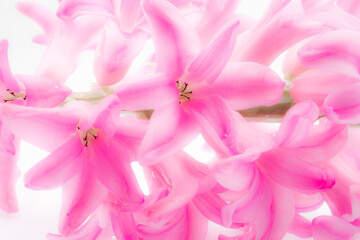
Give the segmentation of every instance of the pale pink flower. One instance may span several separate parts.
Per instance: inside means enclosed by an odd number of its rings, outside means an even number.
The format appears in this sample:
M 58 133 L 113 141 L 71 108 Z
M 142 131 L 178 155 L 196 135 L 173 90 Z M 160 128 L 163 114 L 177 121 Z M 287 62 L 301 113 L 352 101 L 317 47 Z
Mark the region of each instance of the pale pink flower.
M 199 210 L 210 220 L 228 227 L 239 227 L 243 224 L 251 224 L 253 230 L 246 234 L 251 235 L 256 234 L 255 239 L 280 239 L 286 232 L 290 231 L 298 235 L 307 237 L 311 236 L 310 228 L 312 224 L 299 215 L 300 212 L 319 207 L 323 200 L 317 193 L 331 189 L 335 182 L 334 173 L 321 165 L 335 155 L 344 145 L 346 141 L 346 128 L 327 121 L 321 121 L 319 125 L 312 125 L 318 117 L 318 109 L 314 103 L 308 101 L 296 105 L 286 114 L 282 123 L 274 138 L 274 143 L 268 142 L 268 148 L 259 148 L 254 151 L 248 150 L 241 154 L 218 160 L 215 177 L 220 185 L 206 193 L 199 194 L 194 201 Z M 286 212 L 286 218 L 282 213 Z
M 0 97 L 1 105 L 6 104 L 14 104 L 43 107 L 51 107 L 60 104 L 71 92 L 67 87 L 50 78 L 19 75 L 13 75 L 10 68 L 8 60 L 8 42 L 5 40 L 0 40 Z M 19 174 L 19 171 L 17 167 L 17 157 L 19 145 L 19 139 L 13 135 L 12 131 L 8 128 L 7 124 L 3 122 L 2 118 L 3 112 L 0 112 L 0 153 L 1 157 L 0 202 L 0 208 L 8 212 L 14 212 L 18 210 L 15 189 L 16 180 Z
M 72 21 L 64 22 L 59 19 L 48 9 L 38 4 L 22 2 L 17 4 L 17 8 L 21 13 L 37 22 L 44 32 L 45 36 L 37 37 L 36 41 L 43 43 L 45 42 L 47 47 L 36 71 L 36 75 L 52 78 L 60 82 L 65 82 L 69 76 L 75 71 L 79 56 L 85 49 L 90 47 L 99 38 L 99 34 L 105 22 L 105 18 L 100 16 L 98 17 L 83 17 Z
M 82 224 L 87 218 L 104 200 L 109 192 L 130 209 L 143 202 L 143 196 L 130 164 L 135 159 L 137 148 L 147 125 L 141 121 L 127 118 L 119 118 L 119 111 L 115 96 L 110 96 L 95 107 L 81 102 L 75 103 L 61 109 L 44 109 L 6 105 L 1 106 L 4 121 L 14 133 L 15 135 L 36 145 L 49 149 L 53 152 L 26 173 L 25 178 L 25 185 L 30 188 L 39 190 L 46 189 L 52 189 L 63 186 L 63 202 L 59 228 L 60 232 L 66 234 L 74 230 Z
M 201 46 L 195 32 L 180 13 L 173 6 L 162 0 L 153 0 L 144 2 L 145 13 L 152 28 L 158 66 L 157 67 L 158 74 L 149 77 L 144 81 L 120 85 L 117 93 L 125 109 L 130 110 L 155 109 L 151 119 L 149 128 L 141 145 L 142 163 L 151 164 L 175 153 L 182 149 L 190 140 L 200 133 L 200 126 L 205 133 L 207 141 L 214 147 L 222 149 L 224 154 L 230 155 L 232 151 L 237 152 L 236 137 L 230 132 L 235 128 L 232 109 L 244 109 L 261 105 L 272 105 L 281 98 L 284 84 L 276 74 L 266 67 L 255 63 L 227 63 L 234 45 L 238 22 L 232 22 L 226 25 L 206 48 L 200 51 Z
M 342 124 L 356 124 L 360 122 L 359 99 L 360 90 L 359 83 L 360 76 L 359 53 L 357 40 L 360 36 L 360 31 L 348 30 L 338 30 L 322 34 L 315 37 L 304 45 L 298 52 L 300 59 L 304 65 L 313 68 L 318 69 L 323 71 L 312 71 L 301 77 L 296 83 L 292 91 L 296 96 L 298 91 L 302 91 L 300 87 L 310 88 L 307 78 L 315 79 L 314 83 L 314 91 L 321 92 L 317 102 L 319 103 L 323 102 L 323 109 L 327 117 L 332 121 Z M 315 89 L 321 88 L 324 85 L 328 85 L 317 91 Z M 315 96 L 309 95 L 313 98 Z
M 314 219 L 312 225 L 312 229 L 314 240 L 357 240 L 360 236 L 360 228 L 356 222 L 352 223 L 348 222 L 340 217 L 332 216 L 321 216 Z

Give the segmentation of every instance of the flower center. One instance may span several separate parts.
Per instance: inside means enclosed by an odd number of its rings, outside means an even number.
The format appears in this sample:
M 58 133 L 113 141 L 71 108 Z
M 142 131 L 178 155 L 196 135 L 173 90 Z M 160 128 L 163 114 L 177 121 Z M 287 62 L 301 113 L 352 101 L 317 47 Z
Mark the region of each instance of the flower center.
M 89 142 L 91 139 L 95 139 L 97 138 L 99 129 L 95 128 L 96 127 L 91 127 L 89 130 L 85 131 L 80 131 L 80 125 L 77 126 L 77 127 L 79 134 L 80 137 L 82 142 L 85 147 L 88 147 Z
M 193 91 L 189 90 L 188 83 L 184 82 L 185 83 L 181 83 L 178 81 L 176 81 L 176 87 L 178 88 L 179 92 L 179 104 L 180 104 L 189 100 L 190 100 L 192 93 L 192 92 Z
M 17 99 L 25 100 L 26 98 L 25 92 L 19 92 L 19 93 L 11 91 L 12 90 L 7 89 L 4 95 L 3 102 L 5 103 L 13 101 Z

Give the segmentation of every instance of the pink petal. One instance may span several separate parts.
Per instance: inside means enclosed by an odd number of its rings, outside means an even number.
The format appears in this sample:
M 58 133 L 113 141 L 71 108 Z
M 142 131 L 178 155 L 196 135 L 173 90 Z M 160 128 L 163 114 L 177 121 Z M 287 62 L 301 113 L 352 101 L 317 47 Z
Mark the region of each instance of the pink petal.
M 75 71 L 79 55 L 87 48 L 98 35 L 105 22 L 104 18 L 93 18 L 83 17 L 74 21 L 66 22 L 62 29 L 61 34 L 49 44 L 40 62 L 36 71 L 36 75 L 52 78 L 60 82 L 65 82 L 69 76 Z
M 83 146 L 78 136 L 75 136 L 61 146 L 44 159 L 38 163 L 27 172 L 24 177 L 25 187 L 36 190 L 50 190 L 61 186 L 70 179 L 75 176 L 77 172 L 81 171 L 81 159 L 79 159 L 79 156 L 83 150 Z
M 360 92 L 360 83 L 348 85 L 341 88 L 335 89 L 329 94 L 324 103 L 324 110 L 328 118 L 333 122 L 340 124 L 360 124 L 360 100 L 359 96 Z
M 295 148 L 301 145 L 306 139 L 309 133 L 311 127 L 314 121 L 318 118 L 319 112 L 317 106 L 311 101 L 306 101 L 295 105 L 287 112 L 283 119 L 279 130 L 276 135 L 276 139 L 275 140 L 279 146 L 290 148 Z
M 141 23 L 141 19 L 143 22 L 143 14 L 141 6 L 141 1 L 139 0 L 122 0 L 120 4 L 120 10 L 118 18 L 122 30 L 126 32 L 133 32 L 136 27 Z
M 236 61 L 250 61 L 268 65 L 272 63 L 282 52 L 298 42 L 322 30 L 320 23 L 305 18 L 305 16 L 301 1 L 278 1 L 282 3 L 278 6 L 274 7 L 267 16 L 255 26 L 247 32 L 241 35 L 238 40 L 232 58 Z
M 319 167 L 309 162 L 299 158 L 295 155 L 292 155 L 279 149 L 263 153 L 261 157 L 257 162 L 263 173 L 279 184 L 299 192 L 310 193 L 331 189 L 335 183 L 335 177 L 333 172 L 329 169 Z
M 297 77 L 293 80 L 291 85 L 290 92 L 296 103 L 307 100 L 311 100 L 315 102 L 322 111 L 322 106 L 325 100 L 328 95 L 332 90 L 337 89 L 341 87 L 359 82 L 358 79 L 341 74 L 337 73 L 315 70 L 311 70 L 304 73 Z M 338 80 L 341 79 L 341 81 Z
M 254 175 L 253 182 L 251 186 L 242 198 L 237 199 L 233 202 L 223 207 L 221 212 L 224 226 L 229 227 L 231 223 L 232 219 L 237 222 L 245 222 L 250 223 L 254 226 L 256 231 L 257 237 L 261 238 L 265 234 L 266 230 L 270 227 L 271 221 L 271 212 L 270 207 L 272 198 L 270 189 L 268 184 L 264 181 L 264 177 L 257 171 Z
M 1 209 L 8 213 L 17 212 L 18 208 L 17 198 L 15 189 L 17 180 L 20 173 L 17 166 L 17 156 L 15 150 L 18 146 L 18 140 L 13 138 L 15 137 L 9 132 L 4 127 L 0 121 L 0 144 L 1 142 L 0 149 L 0 209 Z M 6 145 L 12 145 L 13 151 L 9 152 L 9 149 L 3 146 L 4 141 L 8 141 Z
M 205 193 L 199 194 L 195 197 L 193 201 L 197 208 L 201 213 L 204 216 L 209 220 L 216 223 L 220 225 L 223 225 L 222 216 L 222 211 L 223 207 L 227 204 L 223 199 L 214 192 L 210 191 Z M 244 223 L 240 223 L 232 220 L 230 228 L 239 228 L 244 226 Z
M 236 119 L 233 112 L 222 98 L 218 96 L 211 96 L 206 99 L 191 99 L 189 103 L 188 108 L 195 118 L 203 128 L 203 135 L 206 140 L 211 147 L 217 152 L 222 155 L 227 156 L 240 153 L 242 151 L 239 148 L 239 139 L 237 134 Z
M 154 42 L 159 71 L 169 73 L 170 77 L 180 77 L 189 63 L 199 51 L 200 43 L 195 32 L 180 12 L 173 6 L 164 0 L 149 0 L 143 2 L 143 6 L 145 14 L 152 30 L 152 35 Z
M 138 232 L 144 239 L 149 240 L 166 240 L 170 239 L 185 240 L 194 240 L 203 239 L 206 237 L 207 229 L 207 220 L 202 216 L 200 214 L 193 204 L 189 204 L 186 208 L 180 209 L 171 219 L 171 220 L 162 225 L 154 226 L 154 227 L 142 225 L 138 225 Z
M 143 140 L 140 150 L 140 158 L 139 160 L 141 164 L 148 165 L 153 164 L 181 150 L 193 139 L 199 134 L 200 130 L 198 125 L 190 115 L 182 109 L 179 103 L 176 101 L 173 103 L 158 109 L 154 112 L 151 118 L 149 128 Z
M 45 37 L 46 41 L 50 41 L 54 39 L 58 34 L 58 31 L 61 25 L 61 23 L 59 19 L 47 8 L 42 5 L 28 2 L 17 2 L 16 7 L 19 12 L 35 21 L 42 29 L 44 32 L 46 36 Z
M 132 213 L 115 211 L 114 210 L 110 212 L 110 215 L 112 227 L 114 229 L 114 233 L 117 239 L 135 240 L 139 240 L 138 235 L 136 227 L 136 223 Z
M 288 232 L 292 222 L 294 218 L 295 211 L 294 206 L 294 200 L 292 192 L 290 190 L 275 183 L 272 183 L 272 195 L 273 199 L 271 208 L 272 210 L 272 224 L 270 228 L 267 233 L 267 239 L 271 240 L 275 240 L 282 239 L 287 232 Z
M 227 64 L 224 70 L 216 81 L 212 84 L 204 84 L 193 90 L 193 97 L 200 96 L 218 95 L 224 98 L 231 108 L 235 110 L 245 109 L 263 105 L 272 105 L 278 102 L 282 97 L 285 84 L 279 77 L 277 74 L 270 69 L 262 65 L 254 63 L 248 63 L 232 62 Z
M 95 0 L 62 0 L 59 4 L 57 11 L 57 16 L 62 19 L 67 21 L 76 19 L 77 18 L 86 15 L 93 15 L 97 14 L 106 16 L 111 15 L 115 9 L 111 0 L 93 1 Z
M 238 6 L 240 1 L 238 0 L 227 0 L 221 1 L 211 0 L 207 2 L 206 8 L 200 21 L 197 26 L 197 31 L 204 44 L 210 41 L 216 34 L 226 23 L 230 19 L 235 17 L 234 13 Z M 244 16 L 240 21 L 241 24 L 243 24 Z M 244 27 L 247 28 L 247 26 Z
M 356 235 L 355 234 L 360 232 L 360 228 L 358 228 L 354 226 L 342 219 L 338 217 L 334 216 L 322 216 L 314 219 L 312 225 L 313 223 L 312 229 L 313 235 L 315 240 L 353 240 L 352 236 Z
M 121 84 L 119 88 L 115 91 L 118 96 L 124 109 L 129 111 L 133 111 L 149 109 L 156 109 L 163 106 L 167 105 L 171 102 L 177 101 L 179 97 L 179 92 L 174 83 L 175 82 L 169 82 L 164 74 L 160 74 L 149 77 L 145 77 L 144 81 L 126 84 L 126 83 Z
M 143 195 L 137 181 L 134 173 L 131 167 L 131 162 L 128 156 L 127 150 L 121 145 L 115 141 L 109 138 L 101 132 L 98 132 L 98 136 L 95 142 L 94 140 L 93 152 L 94 150 L 93 160 L 96 164 L 95 171 L 99 180 L 116 198 L 129 204 L 141 204 L 143 201 Z
M 299 214 L 295 214 L 291 227 L 289 230 L 289 233 L 291 233 L 299 237 L 304 238 L 308 238 L 312 237 L 312 233 L 311 228 L 312 227 L 311 222 L 307 219 L 303 217 Z
M 78 229 L 77 229 L 70 235 L 66 235 L 66 236 L 51 234 L 47 234 L 47 239 L 52 240 L 77 240 L 100 239 L 97 237 L 101 234 L 102 230 L 99 226 L 99 222 L 95 217 L 91 217 L 87 222 Z
M 0 111 L 2 114 L 2 119 L 6 125 L 15 135 L 20 137 L 20 138 L 48 151 L 54 150 L 69 139 L 76 129 L 76 127 L 79 122 L 80 118 L 78 115 L 83 109 L 62 108 L 64 109 L 45 109 L 28 107 L 24 107 L 12 104 L 0 104 Z
M 139 31 L 129 34 L 122 33 L 119 26 L 115 21 L 108 21 L 104 27 L 104 33 L 95 53 L 94 66 L 94 72 L 96 79 L 101 86 L 105 86 L 112 85 L 120 81 L 125 76 L 133 61 L 142 50 L 147 39 L 147 35 L 145 32 Z
M 298 53 L 299 56 L 304 65 L 310 67 L 333 72 L 341 73 L 358 79 L 360 70 L 359 54 L 360 54 L 359 50 L 360 44 L 354 40 L 360 37 L 360 31 L 344 30 L 337 30 L 321 34 L 313 38 L 300 49 Z
M 285 54 L 284 59 L 282 62 L 282 72 L 283 72 L 285 76 L 283 77 L 290 79 L 292 79 L 297 76 L 309 70 L 309 68 L 305 67 L 301 62 L 297 54 L 298 50 L 302 45 L 303 47 L 304 41 L 302 41 L 289 49 Z
M 81 160 L 83 165 L 83 169 L 81 173 L 76 176 L 66 183 L 63 187 L 63 197 L 59 228 L 59 232 L 66 235 L 73 232 L 76 228 L 80 227 L 94 210 L 102 203 L 105 198 L 107 191 L 98 181 L 95 176 L 94 170 L 89 166 L 88 158 L 87 160 L 84 153 Z
M 294 193 L 295 207 L 299 212 L 306 212 L 315 210 L 319 208 L 323 204 L 324 200 L 324 199 L 320 193 L 316 193 L 311 195 L 302 193 Z
M 71 90 L 69 88 L 53 79 L 44 77 L 39 77 L 20 75 L 16 75 L 17 79 L 24 84 L 26 91 L 26 105 L 30 106 L 39 107 L 52 107 L 57 105 L 63 103 L 66 98 L 71 94 Z
M 186 79 L 189 79 L 189 82 L 203 82 L 212 83 L 216 80 L 223 70 L 228 61 L 230 57 L 235 44 L 236 39 L 237 35 L 237 30 L 239 25 L 239 21 L 235 21 L 225 25 L 215 37 L 213 41 L 199 54 L 187 69 L 187 74 Z
M 355 0 L 337 0 L 336 4 L 342 8 L 346 11 L 358 17 L 360 16 L 360 2 Z
M 160 216 L 165 214 L 179 209 L 188 203 L 196 194 L 198 190 L 198 179 L 194 176 L 187 170 L 182 162 L 184 158 L 189 158 L 189 156 L 185 154 L 179 153 L 174 157 L 166 159 L 159 163 L 157 167 L 161 173 L 165 175 L 164 178 L 169 179 L 170 183 L 170 191 L 168 195 L 164 198 L 158 201 L 147 210 L 147 215 L 152 218 L 160 217 Z
M 239 191 L 237 192 L 245 191 L 250 188 L 251 185 L 253 180 L 253 175 L 255 174 L 255 170 L 252 163 L 250 164 L 245 164 L 237 166 L 233 166 L 231 165 L 226 168 L 220 169 L 215 173 L 215 177 L 219 184 L 228 189 L 231 191 Z
M 21 84 L 14 77 L 10 68 L 9 62 L 8 59 L 8 45 L 9 45 L 7 40 L 0 40 L 0 91 L 5 91 L 8 89 L 15 92 L 19 92 L 23 90 Z
M 319 124 L 311 126 L 310 130 L 305 141 L 297 148 L 290 149 L 286 149 L 287 152 L 292 152 L 299 157 L 303 159 L 311 159 L 312 162 L 317 163 L 322 163 L 327 161 L 333 157 L 343 148 L 347 141 L 348 137 L 347 129 L 346 125 L 335 124 L 331 122 L 325 118 L 319 119 Z

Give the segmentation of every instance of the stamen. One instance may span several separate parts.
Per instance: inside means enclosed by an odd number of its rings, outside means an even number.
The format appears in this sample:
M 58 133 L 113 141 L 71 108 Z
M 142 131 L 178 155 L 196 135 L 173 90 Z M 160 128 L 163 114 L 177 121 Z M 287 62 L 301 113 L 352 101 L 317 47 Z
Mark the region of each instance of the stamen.
M 178 88 L 179 92 L 179 104 L 180 104 L 186 101 L 190 100 L 192 93 L 192 91 L 189 91 L 188 87 L 188 83 L 185 82 L 181 84 L 180 85 L 179 81 L 176 81 L 176 87 Z
M 5 103 L 13 101 L 17 99 L 25 100 L 26 98 L 26 96 L 24 92 L 19 92 L 19 93 L 11 91 L 10 89 L 7 89 L 3 101 Z
M 96 127 L 91 127 L 89 130 L 85 131 L 80 131 L 80 121 L 77 127 L 82 142 L 85 147 L 88 147 L 89 143 L 89 140 L 90 142 L 92 138 L 95 139 L 97 139 L 98 135 L 98 133 L 97 133 L 99 129 L 95 128 Z

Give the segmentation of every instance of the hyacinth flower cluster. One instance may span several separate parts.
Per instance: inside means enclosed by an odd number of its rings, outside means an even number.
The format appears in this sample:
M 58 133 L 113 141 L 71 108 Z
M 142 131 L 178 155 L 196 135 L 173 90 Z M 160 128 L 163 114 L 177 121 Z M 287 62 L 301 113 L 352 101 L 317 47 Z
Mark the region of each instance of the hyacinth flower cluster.
M 356 0 L 271 0 L 260 20 L 235 12 L 241 0 L 59 0 L 56 13 L 36 3 L 22 2 L 16 5 L 18 11 L 38 24 L 43 31 L 32 40 L 44 48 L 43 55 L 33 75 L 13 74 L 8 58 L 9 41 L 0 39 L 0 209 L 9 214 L 19 211 L 15 184 L 21 184 L 35 191 L 62 188 L 62 196 L 57 233 L 48 233 L 46 238 L 52 240 L 158 240 L 279 240 L 289 233 L 300 239 L 331 240 L 360 240 L 360 82 L 360 3 Z M 98 86 L 77 99 L 66 83 L 77 68 L 80 57 L 86 51 L 94 54 L 93 72 Z M 21 140 L 50 153 L 26 172 L 20 173 L 17 162 Z M 198 135 L 205 139 L 203 150 L 213 153 L 211 161 L 200 161 L 184 150 Z M 149 57 L 141 62 L 135 72 L 130 70 L 149 41 L 155 48 Z M 149 191 L 143 191 L 134 171 L 133 163 L 141 164 Z M 305 214 L 320 208 L 324 203 L 329 207 L 331 214 L 308 219 Z M 281 56 L 283 74 L 276 73 L 270 65 Z M 233 229 L 231 236 L 225 233 L 224 229 Z M 24 183 L 16 183 L 23 173 Z M 223 230 L 214 231 L 215 224 Z

